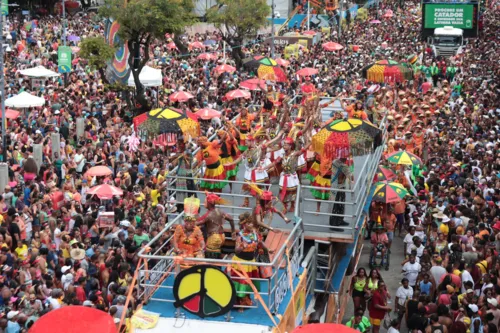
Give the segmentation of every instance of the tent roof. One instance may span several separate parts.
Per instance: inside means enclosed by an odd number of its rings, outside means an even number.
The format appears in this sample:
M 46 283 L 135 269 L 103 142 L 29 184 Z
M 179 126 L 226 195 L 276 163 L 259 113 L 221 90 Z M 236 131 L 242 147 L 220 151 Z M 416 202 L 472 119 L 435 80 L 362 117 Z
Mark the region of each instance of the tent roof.
M 7 107 L 24 108 L 40 106 L 43 106 L 45 103 L 45 99 L 41 97 L 34 96 L 29 93 L 24 91 L 17 95 L 12 97 L 5 100 L 5 104 Z
M 161 86 L 162 84 L 162 77 L 163 79 L 162 73 L 160 69 L 156 69 L 148 66 L 144 66 L 139 76 L 139 79 L 142 84 L 146 87 L 154 87 Z M 135 86 L 134 78 L 133 77 L 132 73 L 131 73 L 128 80 L 128 85 L 131 86 Z
M 31 77 L 56 77 L 60 76 L 60 74 L 55 72 L 48 69 L 43 66 L 38 66 L 36 67 L 18 71 L 23 75 Z

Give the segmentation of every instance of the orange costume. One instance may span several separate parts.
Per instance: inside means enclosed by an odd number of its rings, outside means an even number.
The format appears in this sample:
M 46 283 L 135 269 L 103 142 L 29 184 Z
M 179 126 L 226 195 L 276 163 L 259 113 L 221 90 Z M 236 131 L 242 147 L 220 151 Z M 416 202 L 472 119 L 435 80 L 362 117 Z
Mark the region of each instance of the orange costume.
M 239 148 L 238 148 L 236 139 L 228 135 L 227 136 L 224 142 L 223 141 L 220 148 L 221 156 L 220 154 L 221 159 L 221 163 L 223 164 L 226 174 L 227 179 L 231 178 L 236 176 L 238 172 L 238 165 L 224 166 L 233 163 L 234 159 L 238 157 L 239 153 Z M 218 132 L 219 137 L 223 136 L 226 132 L 220 129 Z
M 240 133 L 239 148 L 241 151 L 245 151 L 247 149 L 245 139 L 246 141 L 247 134 L 250 133 L 251 129 L 252 121 L 254 121 L 255 117 L 255 115 L 247 113 L 245 116 L 240 116 L 236 121 L 236 125 Z
M 227 185 L 226 178 L 226 172 L 222 163 L 220 155 L 220 150 L 221 146 L 217 139 L 209 143 L 206 137 L 201 137 L 199 140 L 200 145 L 203 147 L 202 152 L 202 157 L 206 164 L 206 169 L 203 177 L 205 180 L 201 181 L 200 188 L 208 190 L 220 190 Z

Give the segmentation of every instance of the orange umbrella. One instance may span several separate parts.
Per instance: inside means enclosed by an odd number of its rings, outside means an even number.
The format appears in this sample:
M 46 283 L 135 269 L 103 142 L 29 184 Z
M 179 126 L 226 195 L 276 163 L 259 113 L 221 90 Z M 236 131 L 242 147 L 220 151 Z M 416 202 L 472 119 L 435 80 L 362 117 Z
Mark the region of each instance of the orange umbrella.
M 251 94 L 247 91 L 239 89 L 235 89 L 225 94 L 225 96 L 227 100 L 231 100 L 239 98 L 243 98 L 247 99 L 251 97 Z
M 254 91 L 258 91 L 260 90 L 265 91 L 266 89 L 266 81 L 258 78 L 253 78 L 255 79 L 249 79 L 242 82 L 241 82 L 239 86 L 242 88 L 243 88 Z
M 343 49 L 344 47 L 340 44 L 333 42 L 329 42 L 322 44 L 323 49 L 327 50 L 328 51 L 338 51 Z
M 302 69 L 298 71 L 297 70 L 297 75 L 302 76 L 311 76 L 317 74 L 318 74 L 318 70 L 314 68 L 307 68 L 307 67 Z
M 169 95 L 169 100 L 173 102 L 185 102 L 194 97 L 193 95 L 187 92 L 183 91 L 179 91 L 177 92 L 172 93 L 174 94 Z
M 108 184 L 102 184 L 104 185 L 99 185 L 92 188 L 87 191 L 86 193 L 92 195 L 96 195 L 101 199 L 111 199 L 115 196 L 121 196 L 123 195 L 123 191 L 119 188 L 112 186 Z
M 199 42 L 194 42 L 190 44 L 190 47 L 193 49 L 204 49 L 205 47 L 205 45 L 203 43 Z
M 197 56 L 198 61 L 199 60 L 210 60 L 217 59 L 217 57 L 209 53 L 203 53 Z
M 230 73 L 232 73 L 236 71 L 236 68 L 232 66 L 225 64 L 221 65 L 220 65 L 215 68 L 215 72 L 219 73 L 220 74 L 225 72 Z
M 87 176 L 92 176 L 90 177 L 99 176 L 105 176 L 112 175 L 113 173 L 113 171 L 109 168 L 106 166 L 93 166 L 95 167 L 91 167 L 85 174 Z
M 209 120 L 213 118 L 219 117 L 221 116 L 221 112 L 215 110 L 210 108 L 204 108 L 197 111 L 196 114 L 198 117 L 204 120 Z
M 18 111 L 11 109 L 6 109 L 5 112 L 6 118 L 9 119 L 15 119 L 19 117 L 20 113 L 20 111 Z

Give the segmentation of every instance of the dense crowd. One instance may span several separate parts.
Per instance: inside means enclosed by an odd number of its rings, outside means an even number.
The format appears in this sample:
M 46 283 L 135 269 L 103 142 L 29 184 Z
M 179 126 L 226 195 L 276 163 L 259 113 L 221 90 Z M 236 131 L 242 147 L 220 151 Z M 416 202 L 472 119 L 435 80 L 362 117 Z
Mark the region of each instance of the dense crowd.
M 487 329 L 492 333 L 499 319 L 496 254 L 499 223 L 499 120 L 496 52 L 498 17 L 496 9 L 486 10 L 483 35 L 469 42 L 462 53 L 450 59 L 435 59 L 419 37 L 418 9 L 415 4 L 400 12 L 391 4 L 381 4 L 379 11 L 393 9 L 395 16 L 376 25 L 368 22 L 377 15 L 373 10 L 366 22 L 352 20 L 338 39 L 337 32 L 323 36 L 322 43 L 331 40 L 344 45 L 343 51 L 325 52 L 320 43 L 299 52 L 284 69 L 289 81 L 275 84 L 266 81 L 268 91 L 253 92 L 250 100 L 229 100 L 223 96 L 256 73 L 246 69 L 218 75 L 213 70 L 224 61 L 220 58 L 209 61 L 179 54 L 164 40 L 152 43 L 150 65 L 162 68 L 163 87 L 146 91 L 150 103 L 194 111 L 207 106 L 222 112 L 222 117 L 202 125 L 202 138 L 181 138 L 171 147 L 143 140 L 134 148 L 133 104 L 106 87 L 99 73 L 90 68 L 84 58 L 74 62 L 66 83 L 63 77 L 46 80 L 37 88 L 18 71 L 38 65 L 57 71 L 57 49 L 61 43 L 62 25 L 58 17 L 39 18 L 31 27 L 11 17 L 3 33 L 12 50 L 5 55 L 6 98 L 25 91 L 47 99 L 43 107 L 24 109 L 18 118 L 9 120 L 5 151 L 1 153 L 9 168 L 9 180 L 0 199 L 0 278 L 2 315 L 0 329 L 10 333 L 26 330 L 43 314 L 66 305 L 83 305 L 107 311 L 119 321 L 125 311 L 129 315 L 141 301 L 136 290 L 125 309 L 126 299 L 138 261 L 138 252 L 164 227 L 169 219 L 184 209 L 182 191 L 172 198 L 167 187 L 167 175 L 193 176 L 202 165 L 203 183 L 177 179 L 177 189 L 227 191 L 224 179 L 236 179 L 238 163 L 246 168 L 244 192 L 260 197 L 253 214 L 239 216 L 239 233 L 232 224 L 232 236 L 236 241 L 235 260 L 250 261 L 269 255 L 262 240 L 270 226 L 263 224 L 265 214 L 277 213 L 288 223 L 287 212 L 294 210 L 294 185 L 306 178 L 325 189 L 312 194 L 319 199 L 330 199 L 328 191 L 335 168 L 348 176 L 345 160 L 336 161 L 321 174 L 315 173 L 307 151 L 310 139 L 306 133 L 319 130 L 318 107 L 304 100 L 304 119 L 292 119 L 286 103 L 298 95 L 307 95 L 301 78 L 295 73 L 303 67 L 317 68 L 319 73 L 307 79 L 317 95 L 355 99 L 355 103 L 345 106 L 349 116 L 379 122 L 386 116 L 389 123 L 388 153 L 406 148 L 422 158 L 426 165 L 409 180 L 400 169 L 397 180 L 414 193 L 413 197 L 389 208 L 373 204 L 370 214 L 374 235 L 386 235 L 388 249 L 396 231 L 405 234 L 405 279 L 395 295 L 394 308 L 388 303 L 381 272 L 359 270 L 354 278 L 352 294 L 357 311 L 351 324 L 363 333 L 370 325 L 363 317 L 367 308 L 375 333 L 388 310 L 396 310 L 399 319 L 406 316 L 409 329 L 435 331 L 437 326 L 477 333 Z M 218 256 L 224 240 L 220 230 L 223 220 L 232 221 L 232 217 L 214 207 L 222 200 L 214 194 L 207 196 L 205 216 L 198 216 L 199 201 L 185 214 L 185 223 L 173 230 L 175 253 L 186 256 Z M 361 77 L 361 68 L 377 60 L 387 58 L 404 62 L 413 54 L 419 57 L 415 80 L 394 86 L 384 85 L 368 91 L 372 84 Z M 84 38 L 104 35 L 104 24 L 84 14 L 69 21 L 68 33 Z M 273 195 L 250 183 L 278 179 L 284 211 L 272 207 Z M 87 194 L 90 188 L 104 184 L 114 185 L 124 192 L 108 201 Z M 247 56 L 270 54 L 267 44 L 252 42 L 242 49 Z M 173 103 L 167 98 L 173 91 L 187 91 L 196 96 L 185 103 Z M 185 43 L 218 39 L 217 32 L 184 36 Z M 250 305 L 249 287 L 236 283 L 240 305 Z M 114 224 L 103 228 L 98 218 L 105 212 L 114 212 Z M 109 176 L 89 176 L 88 170 L 97 166 L 110 168 Z M 36 163 L 32 145 L 41 144 L 44 152 L 41 166 Z M 60 154 L 52 154 L 52 133 L 60 133 Z M 84 135 L 77 135 L 76 118 L 84 117 Z M 208 224 L 206 214 L 216 214 L 215 223 Z M 206 50 L 215 53 L 222 43 L 218 42 Z M 191 152 L 201 146 L 203 153 L 193 157 Z M 214 133 L 219 141 L 208 141 Z M 225 120 L 240 117 L 234 124 Z M 227 64 L 234 64 L 228 53 Z M 68 45 L 78 48 L 76 40 Z M 257 157 L 258 165 L 249 162 Z M 208 233 L 200 230 L 207 224 Z M 344 209 L 336 205 L 338 214 Z M 341 226 L 341 220 L 331 224 Z

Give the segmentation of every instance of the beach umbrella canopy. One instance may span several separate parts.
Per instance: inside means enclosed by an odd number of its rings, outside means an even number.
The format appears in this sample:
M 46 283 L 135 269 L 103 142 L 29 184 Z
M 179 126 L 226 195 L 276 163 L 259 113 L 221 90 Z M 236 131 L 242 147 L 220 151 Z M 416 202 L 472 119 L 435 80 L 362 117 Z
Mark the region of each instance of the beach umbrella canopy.
M 374 183 L 375 190 L 372 199 L 373 201 L 380 202 L 388 204 L 389 203 L 393 203 L 401 201 L 405 196 L 409 194 L 409 193 L 403 185 L 396 182 L 385 181 L 381 182 Z
M 393 180 L 397 178 L 397 176 L 395 172 L 391 169 L 385 166 L 379 165 L 377 169 L 375 179 L 378 181 L 382 181 Z
M 148 112 L 146 120 L 137 125 L 139 129 L 147 131 L 148 135 L 156 137 L 157 135 L 166 133 L 176 135 L 188 134 L 192 137 L 197 137 L 200 133 L 200 128 L 197 116 L 191 112 L 185 112 L 172 108 L 158 108 Z M 173 140 L 175 139 L 171 138 L 169 139 Z
M 232 66 L 225 64 L 221 64 L 223 65 L 220 65 L 215 68 L 215 72 L 219 73 L 220 74 L 227 72 L 228 73 L 232 73 L 236 71 L 236 68 Z
M 116 196 L 121 196 L 123 195 L 123 191 L 119 188 L 108 184 L 102 184 L 104 185 L 99 185 L 92 188 L 87 191 L 87 194 L 94 195 L 101 199 L 111 199 Z
M 172 102 L 185 102 L 189 100 L 190 99 L 194 98 L 194 96 L 188 92 L 184 91 L 178 91 L 169 95 L 169 100 Z
M 387 156 L 386 159 L 391 163 L 393 163 L 399 165 L 407 165 L 411 166 L 416 165 L 422 165 L 422 163 L 421 159 L 417 156 L 413 154 L 406 151 L 397 151 Z
M 213 55 L 210 53 L 202 53 L 196 57 L 198 58 L 196 59 L 201 60 L 213 60 L 217 58 L 217 57 Z
M 197 111 L 196 114 L 198 117 L 204 120 L 209 120 L 213 118 L 216 118 L 221 116 L 221 112 L 215 110 L 210 108 L 204 108 Z
M 302 69 L 301 68 L 298 72 L 297 70 L 297 75 L 302 76 L 310 76 L 318 74 L 318 69 L 313 68 L 309 68 L 307 67 Z
M 413 70 L 405 64 L 401 64 L 395 61 L 391 60 L 381 60 L 362 68 L 362 76 L 370 81 L 381 83 L 402 82 L 413 79 Z
M 106 312 L 89 307 L 79 306 L 66 306 L 49 312 L 38 319 L 29 330 L 30 333 L 65 333 L 69 332 L 74 333 L 86 333 L 90 332 L 109 333 L 117 333 L 116 325 L 114 323 L 113 317 Z
M 313 151 L 325 156 L 329 160 L 333 160 L 339 158 L 346 158 L 351 156 L 360 156 L 371 152 L 382 143 L 382 131 L 369 122 L 354 118 L 350 119 L 341 119 L 335 120 L 328 124 L 316 134 L 312 137 L 312 143 Z
M 17 119 L 19 117 L 20 113 L 21 112 L 16 110 L 10 109 L 6 109 L 5 111 L 5 115 L 7 119 L 12 119 L 10 120 Z
M 322 44 L 323 49 L 324 49 L 327 51 L 338 51 L 343 49 L 344 47 L 340 44 L 333 42 L 329 42 Z
M 194 42 L 190 44 L 190 48 L 195 49 L 204 49 L 205 47 L 205 45 L 203 43 L 199 42 Z
M 96 176 L 106 176 L 111 175 L 114 173 L 113 172 L 109 167 L 105 166 L 93 166 L 95 167 L 91 167 L 85 174 L 87 176 L 93 177 Z
M 229 100 L 237 99 L 239 98 L 243 98 L 247 99 L 251 97 L 251 95 L 248 91 L 239 89 L 234 89 L 236 90 L 229 91 L 229 92 L 225 94 L 226 99 Z
M 267 57 L 257 60 L 257 75 L 260 79 L 273 81 L 280 82 L 286 82 L 287 78 L 285 73 L 275 60 Z
M 264 80 L 256 78 L 252 79 L 249 79 L 242 82 L 238 85 L 242 88 L 254 91 L 258 91 L 261 90 L 265 91 L 266 89 L 266 84 L 265 80 Z
M 288 67 L 290 64 L 290 62 L 286 60 L 279 58 L 275 60 L 277 64 L 283 67 Z

